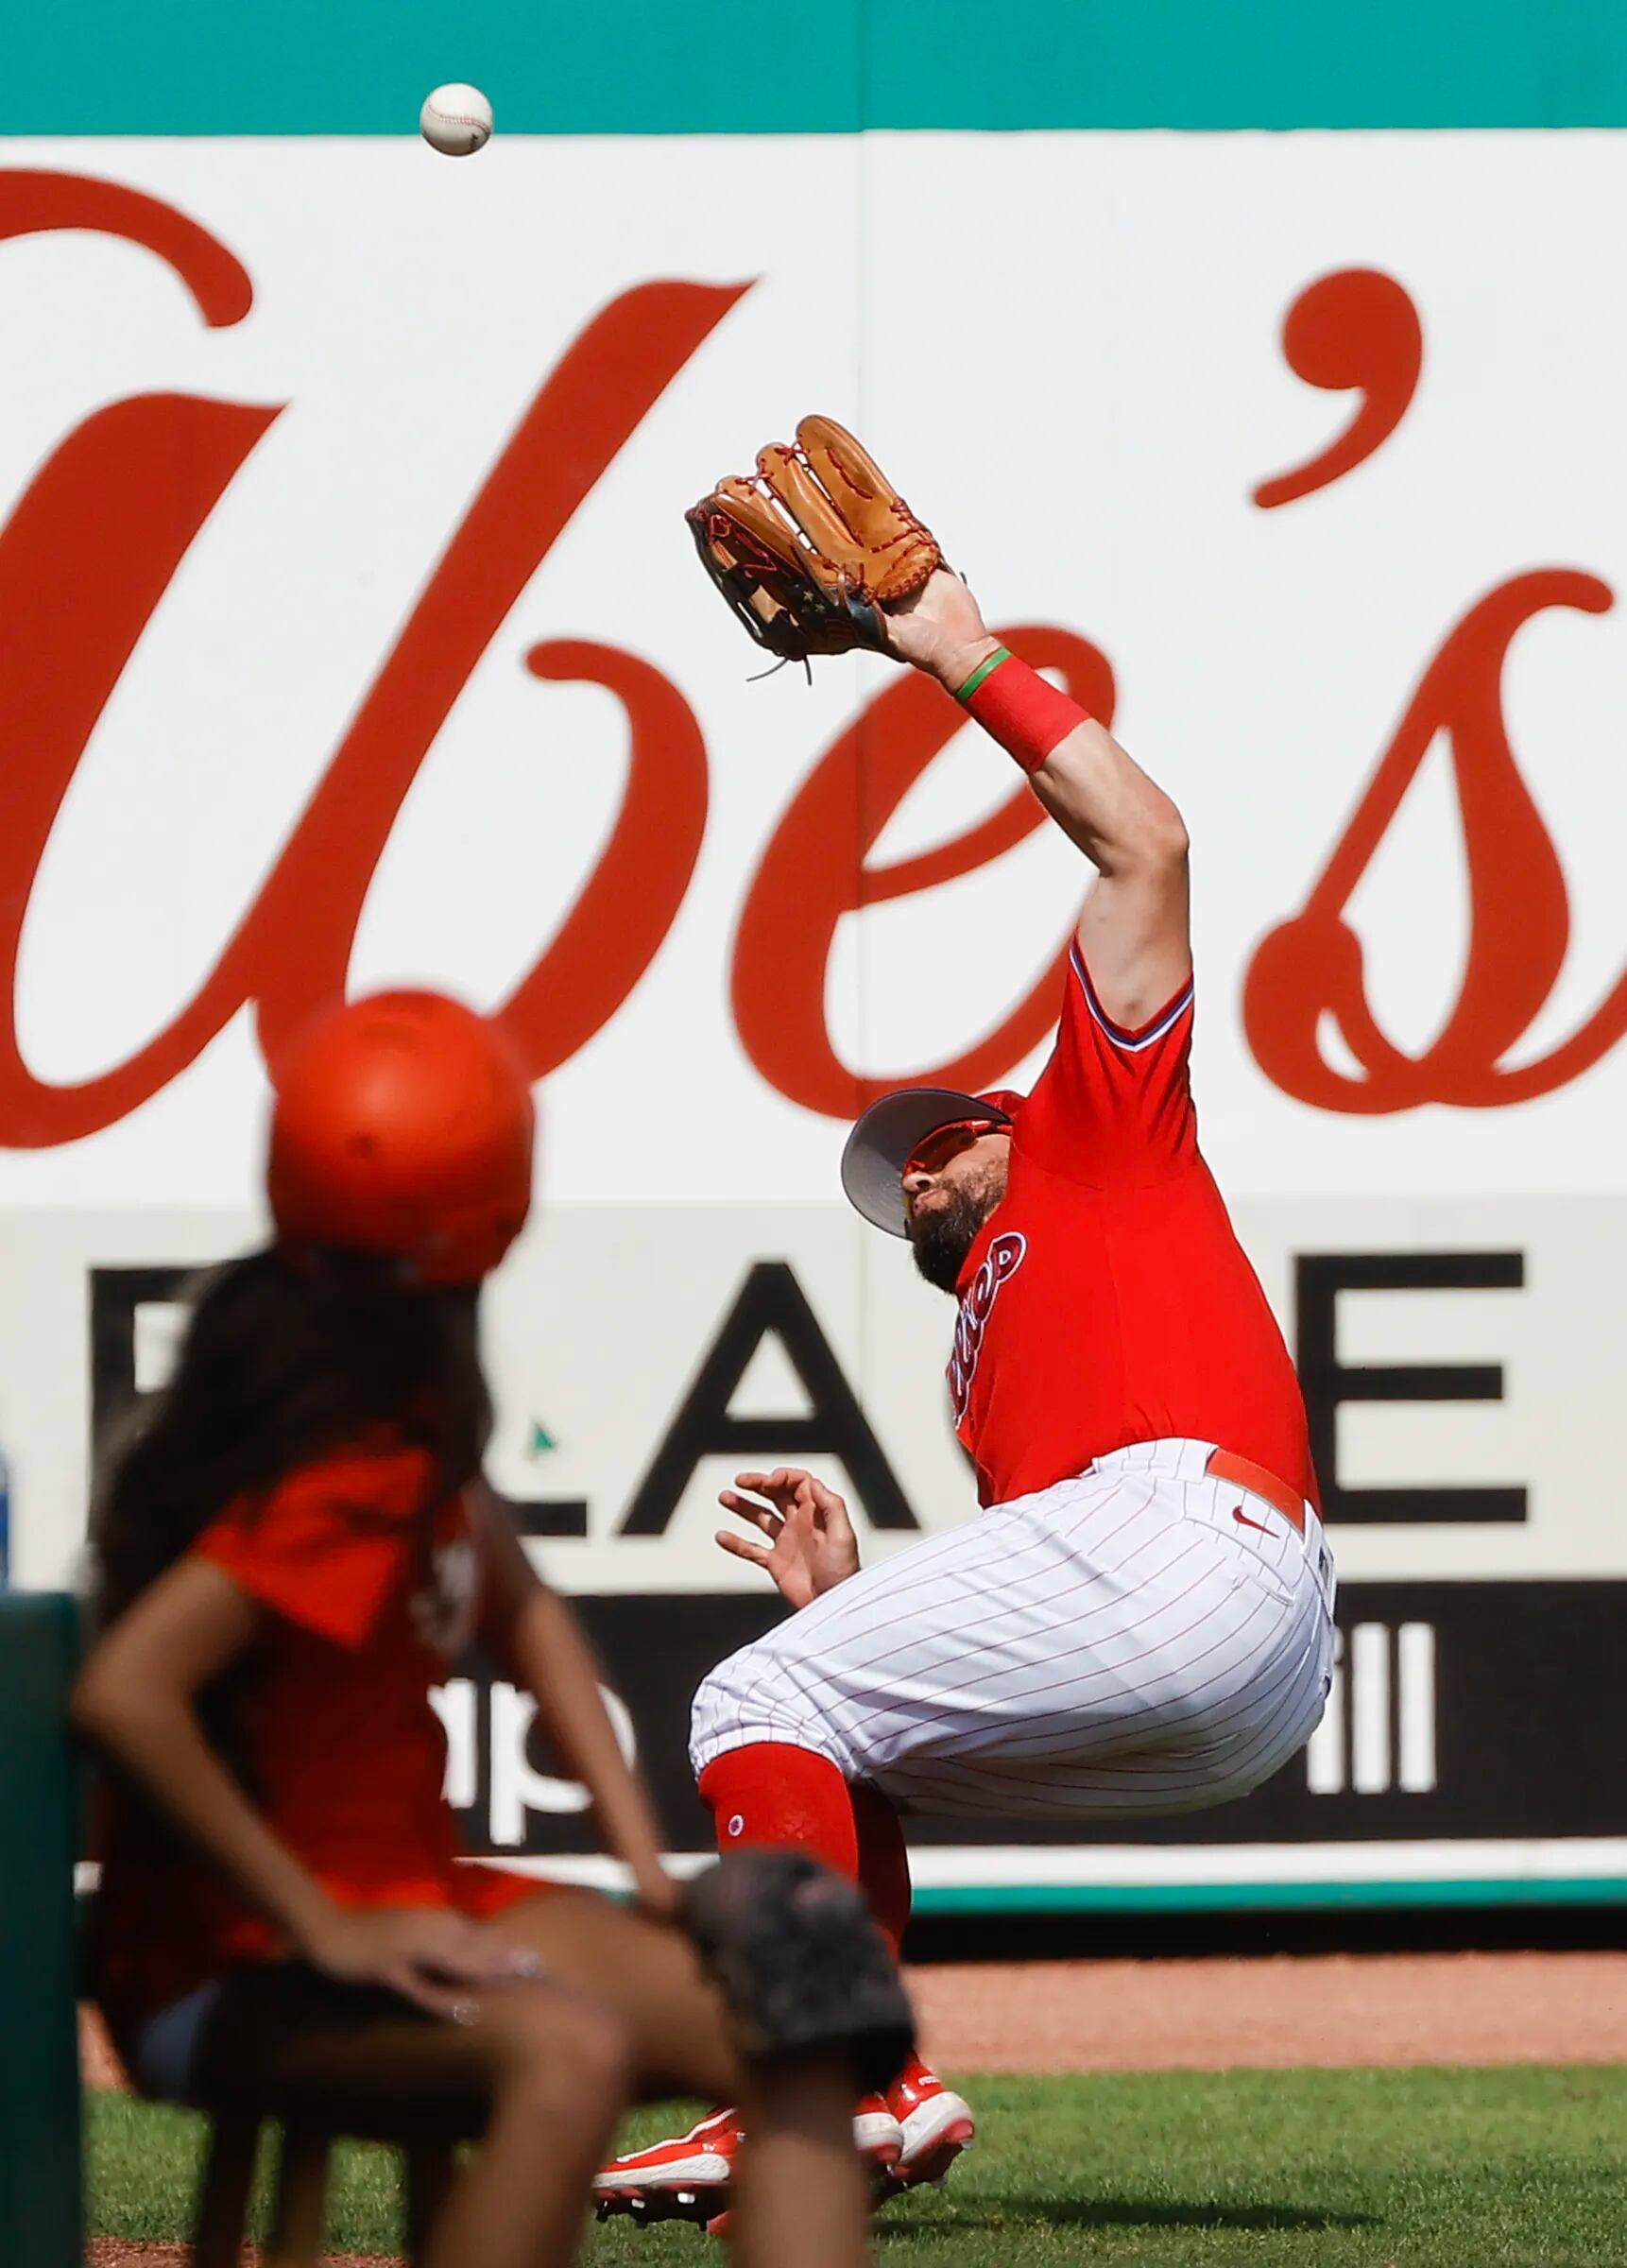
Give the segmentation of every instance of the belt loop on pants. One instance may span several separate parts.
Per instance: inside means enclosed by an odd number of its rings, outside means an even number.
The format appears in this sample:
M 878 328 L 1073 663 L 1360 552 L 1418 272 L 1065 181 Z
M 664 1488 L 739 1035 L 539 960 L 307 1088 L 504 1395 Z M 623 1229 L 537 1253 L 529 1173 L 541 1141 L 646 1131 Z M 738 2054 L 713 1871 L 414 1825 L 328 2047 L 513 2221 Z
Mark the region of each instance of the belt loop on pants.
M 1269 1470 L 1219 1447 L 1209 1452 L 1205 1469 L 1207 1474 L 1253 1493 L 1278 1510 L 1302 1536 L 1305 1531 L 1305 1505 L 1302 1498 Z

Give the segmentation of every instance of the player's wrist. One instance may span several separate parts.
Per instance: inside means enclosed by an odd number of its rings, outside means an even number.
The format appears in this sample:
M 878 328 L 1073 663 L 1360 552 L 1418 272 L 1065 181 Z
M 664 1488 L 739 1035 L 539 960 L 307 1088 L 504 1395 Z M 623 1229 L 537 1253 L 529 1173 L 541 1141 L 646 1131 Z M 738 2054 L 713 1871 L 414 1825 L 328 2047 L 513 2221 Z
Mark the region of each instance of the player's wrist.
M 953 696 L 960 699 L 963 687 L 975 678 L 992 661 L 1006 650 L 993 634 L 985 634 L 975 639 L 947 643 L 942 650 L 926 659 L 922 666 Z
M 991 647 L 952 689 L 955 698 L 1028 775 L 1037 772 L 1063 740 L 1089 719 L 1089 713 L 1002 645 L 991 641 Z

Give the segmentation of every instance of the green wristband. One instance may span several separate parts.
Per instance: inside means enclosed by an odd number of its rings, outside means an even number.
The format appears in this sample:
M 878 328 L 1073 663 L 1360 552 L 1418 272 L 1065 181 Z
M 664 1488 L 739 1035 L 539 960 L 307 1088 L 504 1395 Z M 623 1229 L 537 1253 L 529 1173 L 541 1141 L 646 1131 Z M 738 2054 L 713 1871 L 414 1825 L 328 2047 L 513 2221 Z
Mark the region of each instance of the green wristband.
M 963 705 L 968 705 L 977 691 L 993 673 L 1012 657 L 1008 649 L 1002 645 L 982 663 L 954 694 L 954 698 Z

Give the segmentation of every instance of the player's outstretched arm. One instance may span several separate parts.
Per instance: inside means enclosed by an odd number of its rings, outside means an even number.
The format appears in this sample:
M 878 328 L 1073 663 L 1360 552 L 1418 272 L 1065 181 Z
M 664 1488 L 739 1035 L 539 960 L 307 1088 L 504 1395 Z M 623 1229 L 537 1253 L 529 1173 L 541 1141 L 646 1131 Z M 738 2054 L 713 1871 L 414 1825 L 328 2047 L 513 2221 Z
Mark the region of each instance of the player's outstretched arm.
M 1182 987 L 1190 971 L 1187 835 L 1176 806 L 1100 724 L 1073 706 L 1005 651 L 986 629 L 975 598 L 955 575 L 940 568 L 913 598 L 887 610 L 884 618 L 890 649 L 967 702 L 1024 766 L 1041 804 L 1099 871 L 1077 924 L 1079 942 L 1097 994 L 1109 1018 L 1133 1029 L 1147 1022 Z

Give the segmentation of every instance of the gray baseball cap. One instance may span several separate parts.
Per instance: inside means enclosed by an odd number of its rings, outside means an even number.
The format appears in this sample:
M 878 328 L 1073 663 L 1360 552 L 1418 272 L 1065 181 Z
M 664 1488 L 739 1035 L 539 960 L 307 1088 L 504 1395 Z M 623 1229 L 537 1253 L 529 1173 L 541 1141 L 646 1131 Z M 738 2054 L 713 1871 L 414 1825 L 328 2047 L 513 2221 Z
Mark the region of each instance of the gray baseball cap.
M 840 1174 L 845 1194 L 857 1211 L 874 1225 L 901 1239 L 908 1234 L 901 1180 L 904 1164 L 921 1142 L 937 1128 L 969 1119 L 987 1119 L 997 1125 L 1014 1125 L 1013 1111 L 1024 1098 L 1009 1091 L 979 1095 L 936 1087 L 900 1088 L 872 1103 L 855 1123 L 844 1149 Z

